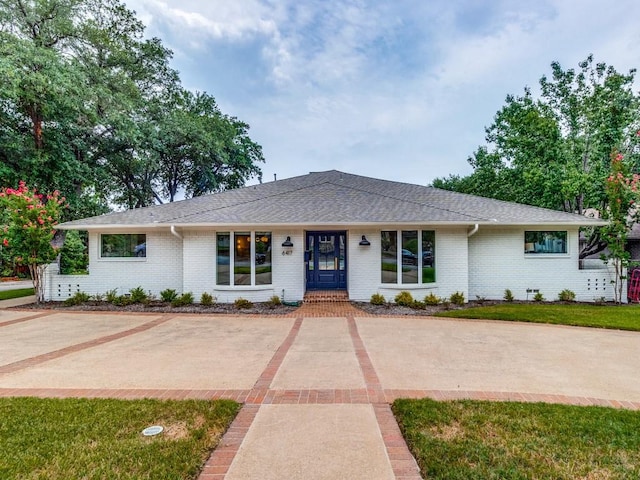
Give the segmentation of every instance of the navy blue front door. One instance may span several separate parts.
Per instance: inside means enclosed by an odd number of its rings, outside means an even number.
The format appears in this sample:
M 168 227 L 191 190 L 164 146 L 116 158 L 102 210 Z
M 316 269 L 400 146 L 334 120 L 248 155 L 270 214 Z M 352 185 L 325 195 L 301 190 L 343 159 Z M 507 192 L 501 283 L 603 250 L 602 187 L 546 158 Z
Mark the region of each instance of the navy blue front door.
M 319 290 L 346 289 L 347 260 L 346 255 L 346 231 L 331 231 L 329 232 L 307 232 L 306 237 L 306 255 L 305 255 L 307 290 Z

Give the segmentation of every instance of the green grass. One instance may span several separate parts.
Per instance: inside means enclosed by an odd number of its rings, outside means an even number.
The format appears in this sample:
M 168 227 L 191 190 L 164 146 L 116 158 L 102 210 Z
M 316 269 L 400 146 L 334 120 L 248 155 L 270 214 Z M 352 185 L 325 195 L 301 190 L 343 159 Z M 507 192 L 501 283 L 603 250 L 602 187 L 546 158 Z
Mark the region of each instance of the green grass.
M 0 404 L 0 479 L 43 479 L 51 480 L 84 479 L 196 479 L 206 459 L 238 411 L 240 405 L 231 401 L 189 401 L 72 399 L 3 398 Z M 150 425 L 162 425 L 166 430 L 158 436 L 144 437 L 140 432 Z
M 441 402 L 430 400 L 401 400 L 394 402 L 393 409 L 407 442 L 421 469 L 423 477 L 432 480 L 503 480 L 636 479 L 640 478 L 640 412 L 598 407 L 583 407 L 560 405 L 469 401 Z
M 579 304 L 536 304 L 532 303 L 520 304 L 505 303 L 499 305 L 476 307 L 466 309 L 441 312 L 436 316 L 455 318 L 488 319 L 542 323 L 627 330 L 640 331 L 640 306 L 635 305 L 613 306 L 603 306 Z
M 19 289 L 3 291 L 0 291 L 0 300 L 4 300 L 23 297 L 27 296 L 34 295 L 34 288 L 25 288 L 23 289 Z

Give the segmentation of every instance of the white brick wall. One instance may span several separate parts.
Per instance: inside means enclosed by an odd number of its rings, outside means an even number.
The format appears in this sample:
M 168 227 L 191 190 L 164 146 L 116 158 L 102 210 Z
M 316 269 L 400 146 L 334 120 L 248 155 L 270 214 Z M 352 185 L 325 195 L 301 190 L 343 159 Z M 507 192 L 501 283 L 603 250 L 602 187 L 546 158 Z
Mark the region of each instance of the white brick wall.
M 127 293 L 131 289 L 140 286 L 156 295 L 168 287 L 182 292 L 183 286 L 183 268 L 182 241 L 169 232 L 147 231 L 137 231 L 128 233 L 147 233 L 147 258 L 100 258 L 100 234 L 92 232 L 89 236 L 89 275 L 59 275 L 57 266 L 53 265 L 47 269 L 48 275 L 46 288 L 48 293 L 47 298 L 53 300 L 64 300 L 77 291 L 82 291 L 89 294 L 102 294 L 116 288 L 119 294 Z
M 401 230 L 436 230 L 435 251 L 436 282 L 429 284 L 381 284 L 381 230 L 396 230 L 396 227 L 385 227 L 379 230 L 350 230 L 349 235 L 349 272 L 348 287 L 350 299 L 357 301 L 369 301 L 373 293 L 381 293 L 390 302 L 400 291 L 405 290 L 411 292 L 414 298 L 421 300 L 431 292 L 440 297 L 447 297 L 458 290 L 468 298 L 467 265 L 467 240 L 465 228 L 453 228 L 447 229 L 425 226 L 403 226 Z M 360 247 L 359 243 L 363 233 L 371 243 L 371 247 Z
M 435 264 L 436 268 L 436 282 L 432 284 L 389 285 L 381 283 L 380 258 L 380 230 L 397 230 L 390 226 L 379 229 L 365 228 L 348 230 L 347 253 L 348 271 L 347 284 L 350 300 L 369 301 L 373 293 L 381 293 L 390 301 L 402 290 L 409 290 L 417 300 L 432 292 L 439 297 L 447 297 L 457 291 L 464 293 L 466 299 L 474 300 L 478 296 L 490 299 L 502 299 L 505 289 L 510 288 L 517 299 L 527 299 L 527 289 L 537 289 L 551 301 L 565 288 L 575 292 L 579 300 L 590 301 L 604 297 L 610 300 L 613 296 L 610 271 L 604 270 L 578 270 L 578 229 L 570 230 L 568 234 L 569 251 L 567 255 L 541 256 L 525 256 L 523 249 L 524 228 L 500 228 L 482 227 L 473 237 L 467 238 L 468 227 L 403 226 L 401 230 L 436 230 Z M 181 292 L 191 291 L 198 302 L 203 292 L 211 293 L 221 303 L 231 302 L 240 297 L 253 301 L 267 301 L 272 295 L 282 296 L 289 301 L 302 300 L 305 290 L 305 267 L 304 263 L 305 235 L 302 229 L 272 230 L 272 286 L 216 286 L 216 232 L 203 230 L 181 231 L 182 240 L 168 232 L 155 230 L 130 232 L 147 234 L 147 257 L 143 259 L 100 259 L 99 254 L 99 233 L 90 233 L 90 276 L 65 276 L 57 274 L 57 266 L 53 265 L 47 270 L 46 297 L 52 300 L 64 300 L 78 291 L 94 294 L 116 289 L 122 294 L 139 285 L 157 295 L 164 289 L 171 288 Z M 289 235 L 294 245 L 292 255 L 282 255 L 282 243 Z M 372 244 L 367 247 L 359 245 L 363 233 Z
M 527 293 L 527 289 L 537 289 L 548 300 L 555 300 L 563 289 L 568 289 L 576 293 L 576 299 L 582 301 L 591 301 L 604 297 L 610 301 L 613 297 L 613 290 L 610 283 L 612 277 L 610 270 L 579 270 L 578 259 L 578 228 L 568 230 L 568 253 L 564 255 L 524 255 L 524 231 L 534 228 L 493 228 L 481 226 L 479 231 L 469 239 L 469 282 L 470 298 L 483 297 L 490 299 L 502 299 L 505 289 L 510 289 L 517 300 L 533 299 L 534 292 Z M 545 230 L 560 230 L 556 227 L 550 227 Z

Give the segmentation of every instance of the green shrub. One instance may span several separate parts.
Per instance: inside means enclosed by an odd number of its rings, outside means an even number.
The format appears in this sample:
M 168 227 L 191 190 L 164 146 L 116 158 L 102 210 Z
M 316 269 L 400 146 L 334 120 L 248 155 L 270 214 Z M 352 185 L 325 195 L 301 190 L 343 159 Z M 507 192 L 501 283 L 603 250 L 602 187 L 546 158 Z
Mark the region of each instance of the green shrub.
M 373 305 L 384 305 L 386 302 L 385 298 L 382 294 L 378 293 L 374 293 L 371 297 L 370 303 Z
M 457 291 L 451 295 L 449 299 L 452 304 L 457 305 L 463 305 L 465 302 L 465 298 L 463 293 Z
M 441 299 L 432 292 L 424 298 L 424 303 L 427 305 L 432 306 L 436 306 L 441 303 Z
M 76 292 L 75 294 L 64 301 L 63 304 L 66 306 L 70 306 L 79 305 L 88 301 L 92 298 L 90 295 L 84 292 Z
M 266 302 L 268 306 L 273 307 L 280 306 L 282 303 L 280 296 L 274 295 Z
M 105 299 L 105 295 L 98 293 L 96 293 L 96 294 L 92 296 L 91 300 L 98 302 L 103 302 Z
M 148 303 L 148 295 L 141 286 L 137 286 L 139 287 L 134 288 L 129 291 L 130 299 L 131 303 L 135 304 L 136 303 L 144 303 L 142 304 Z
M 482 296 L 480 296 L 476 295 L 476 302 L 481 305 L 483 305 L 486 301 L 487 300 L 486 297 Z
M 171 306 L 174 307 L 180 307 L 190 305 L 194 303 L 194 298 L 192 293 L 190 292 L 186 292 L 179 296 L 178 296 L 171 301 Z
M 108 291 L 107 291 L 105 296 L 107 302 L 114 304 L 117 302 L 119 297 L 117 293 L 117 289 L 113 289 Z
M 426 307 L 426 303 L 422 301 L 416 300 L 412 303 L 411 308 L 418 310 L 424 310 Z
M 200 303 L 204 306 L 210 306 L 214 304 L 215 302 L 215 298 L 210 294 L 206 292 L 205 292 L 201 294 Z
M 160 297 L 163 302 L 167 302 L 169 303 L 174 301 L 178 296 L 176 290 L 172 289 L 166 289 L 160 292 Z
M 561 301 L 570 302 L 575 301 L 576 294 L 572 291 L 567 289 L 564 289 L 559 293 L 558 298 Z
M 537 292 L 533 298 L 534 301 L 539 302 L 544 301 L 544 297 L 542 293 L 541 292 Z
M 507 302 L 513 302 L 515 299 L 513 294 L 511 290 L 509 289 L 505 289 L 503 299 Z
M 411 293 L 407 291 L 400 291 L 396 296 L 394 300 L 397 305 L 410 307 L 414 304 L 414 300 Z
M 123 294 L 125 295 L 118 296 L 114 299 L 112 303 L 117 306 L 125 306 L 129 305 L 133 303 L 130 295 L 128 294 Z
M 239 298 L 235 300 L 234 304 L 237 309 L 248 309 L 253 308 L 253 303 L 250 301 L 246 299 L 242 298 Z
M 78 231 L 73 230 L 66 232 L 64 243 L 60 251 L 60 273 L 64 275 L 79 274 L 77 273 L 83 274 L 87 272 L 89 261 L 85 246 Z

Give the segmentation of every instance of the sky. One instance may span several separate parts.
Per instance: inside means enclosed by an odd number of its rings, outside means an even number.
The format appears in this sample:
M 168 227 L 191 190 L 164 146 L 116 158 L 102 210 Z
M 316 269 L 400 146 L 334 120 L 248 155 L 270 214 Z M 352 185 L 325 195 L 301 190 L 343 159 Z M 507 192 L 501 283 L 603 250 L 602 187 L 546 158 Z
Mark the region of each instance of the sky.
M 551 74 L 550 63 L 557 60 L 564 69 L 575 68 L 592 53 L 596 62 L 604 62 L 624 73 L 640 66 L 640 2 L 634 0 L 360 0 L 124 0 L 146 26 L 146 36 L 157 37 L 174 52 L 172 67 L 179 71 L 184 88 L 212 94 L 223 112 L 250 124 L 250 137 L 264 148 L 263 182 L 332 169 L 396 181 L 427 185 L 436 178 L 472 173 L 467 160 L 485 140 L 485 131 L 509 94 L 520 95 L 527 86 L 536 94 L 540 76 Z

